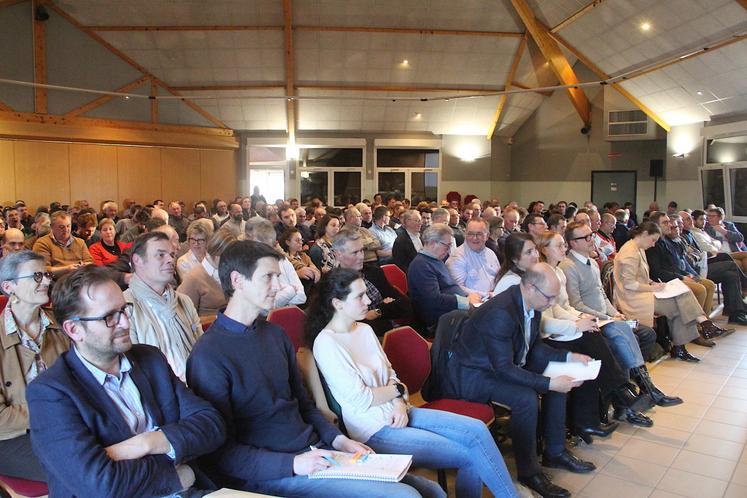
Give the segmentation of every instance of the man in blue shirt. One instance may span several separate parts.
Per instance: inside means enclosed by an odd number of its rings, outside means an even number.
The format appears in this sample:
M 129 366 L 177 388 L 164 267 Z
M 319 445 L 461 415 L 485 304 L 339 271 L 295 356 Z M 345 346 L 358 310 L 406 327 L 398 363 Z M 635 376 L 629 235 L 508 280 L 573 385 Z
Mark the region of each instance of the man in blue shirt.
M 331 464 L 324 458 L 332 456 L 331 449 L 350 453 L 371 451 L 368 447 L 345 436 L 322 415 L 308 395 L 296 362 L 295 349 L 282 329 L 260 317 L 273 306 L 278 287 L 280 254 L 269 246 L 251 241 L 239 241 L 228 247 L 221 256 L 219 276 L 228 301 L 227 307 L 193 349 L 187 364 L 187 379 L 195 392 L 212 402 L 224 416 L 228 429 L 227 442 L 205 461 L 208 472 L 222 486 L 280 496 L 296 496 L 328 498 L 356 496 L 377 497 L 441 497 L 446 495 L 436 484 L 426 479 L 407 476 L 399 483 L 328 479 L 308 479 L 308 475 L 326 468 Z
M 217 410 L 204 400 L 197 397 L 174 375 L 164 356 L 154 346 L 132 345 L 129 332 L 128 306 L 119 287 L 102 268 L 88 265 L 67 276 L 56 284 L 53 295 L 55 317 L 75 346 L 28 386 L 27 393 L 30 416 L 30 429 L 33 448 L 49 475 L 50 496 L 109 497 L 190 495 L 194 486 L 209 490 L 213 485 L 193 462 L 196 458 L 215 450 L 225 440 L 225 424 Z

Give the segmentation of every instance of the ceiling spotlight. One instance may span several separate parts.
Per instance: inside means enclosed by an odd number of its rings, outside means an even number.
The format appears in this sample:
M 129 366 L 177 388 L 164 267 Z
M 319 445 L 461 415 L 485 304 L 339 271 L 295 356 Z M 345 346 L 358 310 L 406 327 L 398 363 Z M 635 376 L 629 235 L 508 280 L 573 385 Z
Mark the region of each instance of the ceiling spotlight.
M 703 91 L 698 90 L 697 92 L 696 90 L 696 95 L 701 96 L 703 95 Z
M 640 29 L 643 31 L 649 31 L 651 28 L 651 24 L 648 22 L 644 22 L 640 25 Z
M 399 66 L 403 68 L 408 68 L 409 66 L 409 61 L 408 59 L 404 59 L 400 62 Z
M 131 99 L 130 98 L 130 96 L 125 96 L 124 98 L 127 100 Z
M 414 119 L 418 120 L 422 118 L 422 114 L 420 113 L 415 113 L 414 118 Z

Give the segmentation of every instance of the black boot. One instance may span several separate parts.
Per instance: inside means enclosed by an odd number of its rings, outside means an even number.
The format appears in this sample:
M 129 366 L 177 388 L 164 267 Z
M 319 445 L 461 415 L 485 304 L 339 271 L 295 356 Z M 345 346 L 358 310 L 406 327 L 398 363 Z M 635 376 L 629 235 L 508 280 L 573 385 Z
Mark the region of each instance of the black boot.
M 674 359 L 679 359 L 684 361 L 697 363 L 701 360 L 689 353 L 684 345 L 675 346 L 677 345 L 671 347 L 670 356 Z
M 653 427 L 653 421 L 641 412 L 639 406 L 647 404 L 651 401 L 647 393 L 637 397 L 628 387 L 624 385 L 613 392 L 614 418 L 618 420 L 624 420 L 633 425 L 644 427 Z
M 681 398 L 673 396 L 668 396 L 661 391 L 654 383 L 645 365 L 631 369 L 631 376 L 638 386 L 641 392 L 648 394 L 656 405 L 664 407 L 678 405 L 684 403 Z

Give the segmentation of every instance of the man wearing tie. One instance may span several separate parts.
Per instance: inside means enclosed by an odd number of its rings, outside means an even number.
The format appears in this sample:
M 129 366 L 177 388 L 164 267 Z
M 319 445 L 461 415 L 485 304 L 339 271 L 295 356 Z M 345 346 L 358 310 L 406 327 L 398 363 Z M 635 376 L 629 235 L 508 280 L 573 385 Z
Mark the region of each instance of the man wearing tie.
M 538 340 L 541 312 L 553 304 L 560 291 L 560 282 L 550 266 L 540 262 L 522 276 L 521 283 L 508 289 L 477 308 L 465 323 L 461 336 L 454 343 L 447 376 L 444 383 L 445 396 L 477 402 L 494 402 L 511 407 L 511 431 L 519 481 L 544 497 L 567 497 L 571 494 L 565 489 L 553 484 L 541 470 L 537 457 L 536 440 L 539 394 L 542 394 L 542 427 L 545 443 L 543 466 L 560 468 L 579 473 L 589 472 L 595 469 L 594 463 L 580 460 L 565 448 L 565 431 L 566 393 L 581 384 L 566 376 L 551 378 L 541 375 L 549 361 L 573 361 L 587 363 L 590 357 L 553 348 Z

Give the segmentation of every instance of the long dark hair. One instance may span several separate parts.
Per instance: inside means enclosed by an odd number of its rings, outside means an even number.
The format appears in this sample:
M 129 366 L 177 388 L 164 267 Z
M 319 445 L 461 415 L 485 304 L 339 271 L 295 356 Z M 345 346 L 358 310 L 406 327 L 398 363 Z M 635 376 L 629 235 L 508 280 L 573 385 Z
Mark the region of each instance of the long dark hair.
M 305 339 L 308 346 L 313 349 L 313 343 L 320 332 L 332 319 L 336 311 L 332 305 L 332 299 L 345 300 L 351 291 L 350 286 L 354 281 L 362 278 L 358 271 L 339 267 L 333 269 L 322 276 L 321 280 L 316 284 L 313 295 L 308 306 L 305 311 L 307 316 L 305 331 Z
M 532 236 L 527 233 L 519 232 L 517 233 L 512 233 L 506 240 L 504 248 L 505 256 L 505 263 L 501 267 L 496 277 L 496 284 L 508 271 L 512 271 L 518 275 L 523 275 L 524 271 L 518 268 L 516 262 L 520 259 L 523 248 L 526 241 L 530 241 L 534 242 Z
M 659 226 L 655 223 L 651 221 L 645 221 L 629 231 L 629 236 L 632 238 L 643 234 L 652 235 L 657 234 L 661 235 L 661 230 Z

